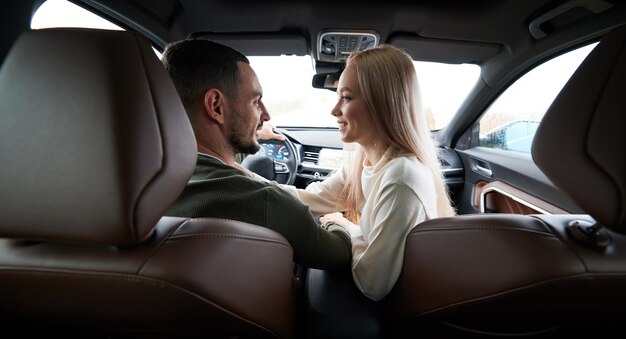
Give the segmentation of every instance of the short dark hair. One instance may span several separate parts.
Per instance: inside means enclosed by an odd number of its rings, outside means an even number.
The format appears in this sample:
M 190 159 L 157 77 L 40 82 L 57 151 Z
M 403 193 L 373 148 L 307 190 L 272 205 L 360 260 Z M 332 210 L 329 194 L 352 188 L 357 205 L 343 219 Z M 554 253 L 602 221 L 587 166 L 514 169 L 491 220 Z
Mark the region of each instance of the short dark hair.
M 242 62 L 249 64 L 248 58 L 240 52 L 227 46 L 209 40 L 193 40 L 189 39 L 174 42 L 165 47 L 162 57 L 162 61 L 173 81 L 189 117 L 193 121 L 193 116 L 196 107 L 207 90 L 214 88 L 221 90 L 228 96 L 235 99 L 237 95 L 237 85 L 239 81 L 239 74 L 237 62 Z

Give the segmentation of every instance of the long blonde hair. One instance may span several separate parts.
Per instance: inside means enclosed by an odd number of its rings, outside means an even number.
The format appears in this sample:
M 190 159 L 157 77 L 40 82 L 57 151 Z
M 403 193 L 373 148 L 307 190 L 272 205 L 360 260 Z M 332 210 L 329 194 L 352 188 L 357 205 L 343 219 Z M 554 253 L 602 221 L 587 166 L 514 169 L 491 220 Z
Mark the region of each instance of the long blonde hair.
M 361 93 L 370 118 L 379 129 L 379 144 L 392 146 L 392 157 L 405 153 L 414 155 L 431 171 L 437 194 L 437 211 L 439 217 L 455 215 L 441 171 L 438 150 L 432 138 L 421 104 L 421 95 L 416 73 L 411 57 L 401 50 L 390 45 L 381 45 L 376 48 L 352 52 L 347 61 L 347 65 L 355 68 Z M 342 195 L 347 217 L 358 224 L 360 217 L 359 210 L 365 199 L 362 192 L 361 175 L 365 153 L 360 146 L 355 145 L 355 150 L 349 153 L 345 163 L 347 174 Z

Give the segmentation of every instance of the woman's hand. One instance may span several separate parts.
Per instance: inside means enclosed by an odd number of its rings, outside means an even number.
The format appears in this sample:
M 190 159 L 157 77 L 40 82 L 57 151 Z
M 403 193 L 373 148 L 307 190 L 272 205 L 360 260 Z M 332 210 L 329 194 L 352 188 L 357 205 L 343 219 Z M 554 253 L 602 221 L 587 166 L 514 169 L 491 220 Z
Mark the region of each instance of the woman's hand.
M 327 214 L 323 216 L 322 215 L 319 219 L 321 223 L 332 222 L 341 226 L 345 228 L 349 227 L 348 226 L 353 224 L 351 221 L 344 217 L 342 213 L 338 212 L 335 213 Z

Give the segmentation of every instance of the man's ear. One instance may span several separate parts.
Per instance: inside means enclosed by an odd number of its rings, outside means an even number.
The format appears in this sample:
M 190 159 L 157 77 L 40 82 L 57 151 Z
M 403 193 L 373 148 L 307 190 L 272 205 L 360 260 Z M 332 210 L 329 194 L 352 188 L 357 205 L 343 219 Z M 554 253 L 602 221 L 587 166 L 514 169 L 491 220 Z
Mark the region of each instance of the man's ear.
M 205 92 L 203 104 L 208 118 L 220 124 L 224 124 L 224 118 L 225 98 L 223 94 L 220 90 L 213 88 Z

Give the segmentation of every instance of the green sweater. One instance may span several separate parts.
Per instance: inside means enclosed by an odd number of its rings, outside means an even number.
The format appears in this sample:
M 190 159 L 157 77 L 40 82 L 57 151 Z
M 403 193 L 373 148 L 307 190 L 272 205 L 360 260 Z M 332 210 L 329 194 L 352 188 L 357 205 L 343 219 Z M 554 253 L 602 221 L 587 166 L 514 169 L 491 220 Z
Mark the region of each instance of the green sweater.
M 327 230 L 318 225 L 306 205 L 273 182 L 265 182 L 252 178 L 236 168 L 231 167 L 212 157 L 199 154 L 196 167 L 193 175 L 182 194 L 165 214 L 169 216 L 188 217 L 196 218 L 203 217 L 211 217 L 236 220 L 266 227 L 282 234 L 291 245 L 294 251 L 294 261 L 304 266 L 321 269 L 349 268 L 351 258 L 351 245 L 348 233 L 340 227 L 332 227 Z

